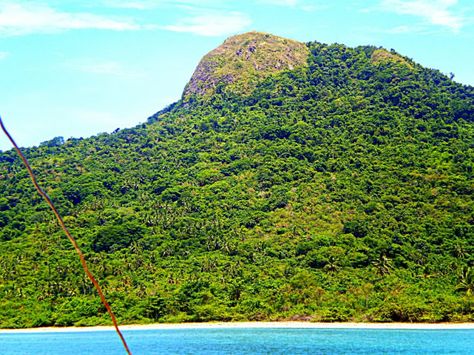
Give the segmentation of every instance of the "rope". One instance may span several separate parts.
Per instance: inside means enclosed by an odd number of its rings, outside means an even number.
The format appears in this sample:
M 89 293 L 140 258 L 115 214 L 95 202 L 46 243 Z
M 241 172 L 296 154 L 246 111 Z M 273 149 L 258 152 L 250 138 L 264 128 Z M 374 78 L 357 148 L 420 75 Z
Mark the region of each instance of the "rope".
M 118 326 L 116 318 L 110 306 L 107 301 L 99 284 L 89 269 L 83 254 L 76 241 L 67 228 L 61 216 L 48 195 L 39 185 L 30 165 L 28 161 L 17 145 L 12 137 L 7 130 L 3 123 L 1 116 L 0 117 L 0 125 L 3 131 L 13 145 L 28 171 L 30 177 L 36 189 L 48 204 L 52 210 L 64 232 L 76 251 L 80 259 L 84 271 L 96 289 L 100 297 L 102 303 L 105 307 L 111 318 L 116 331 L 120 338 L 127 354 L 131 355 L 131 352 L 125 339 Z

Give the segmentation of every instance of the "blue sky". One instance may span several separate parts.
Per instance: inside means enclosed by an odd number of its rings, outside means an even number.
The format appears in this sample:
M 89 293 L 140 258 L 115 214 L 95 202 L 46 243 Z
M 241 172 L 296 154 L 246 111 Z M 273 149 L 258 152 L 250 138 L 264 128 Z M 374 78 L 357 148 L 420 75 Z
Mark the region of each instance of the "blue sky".
M 335 42 L 353 46 L 370 44 L 394 49 L 427 67 L 455 74 L 455 81 L 474 86 L 474 1 L 470 0 L 248 0 L 235 1 L 218 0 L 103 0 L 87 1 L 65 0 L 23 1 L 0 0 L 0 111 L 5 123 L 21 146 L 32 146 L 56 136 L 71 137 L 86 137 L 102 132 L 110 132 L 117 128 L 131 127 L 146 120 L 148 116 L 178 99 L 184 87 L 202 56 L 223 42 L 228 35 L 254 30 L 266 32 L 302 41 Z M 10 149 L 10 143 L 1 135 L 0 150 Z

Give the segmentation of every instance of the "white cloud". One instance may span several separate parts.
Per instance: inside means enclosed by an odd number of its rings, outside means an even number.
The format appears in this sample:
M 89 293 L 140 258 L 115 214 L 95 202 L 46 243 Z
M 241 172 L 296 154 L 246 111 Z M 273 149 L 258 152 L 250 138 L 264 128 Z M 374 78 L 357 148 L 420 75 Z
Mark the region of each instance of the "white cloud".
M 0 60 L 2 60 L 6 58 L 11 54 L 7 52 L 0 52 Z
M 114 19 L 89 13 L 71 13 L 58 11 L 46 5 L 16 2 L 2 2 L 0 5 L 0 35 L 23 35 L 37 33 L 53 33 L 68 30 L 89 29 L 112 30 L 118 31 L 131 30 L 138 30 L 140 26 L 128 21 Z
M 186 32 L 204 36 L 217 36 L 226 35 L 240 31 L 251 24 L 251 20 L 246 15 L 239 12 L 230 12 L 226 13 L 216 12 L 208 14 L 201 14 L 191 17 L 183 18 L 175 24 L 161 27 L 166 30 L 177 32 Z
M 454 32 L 459 31 L 463 25 L 463 19 L 452 12 L 450 8 L 457 4 L 457 0 L 382 0 L 381 6 L 383 10 L 405 15 L 411 15 L 423 18 L 431 24 L 448 28 Z

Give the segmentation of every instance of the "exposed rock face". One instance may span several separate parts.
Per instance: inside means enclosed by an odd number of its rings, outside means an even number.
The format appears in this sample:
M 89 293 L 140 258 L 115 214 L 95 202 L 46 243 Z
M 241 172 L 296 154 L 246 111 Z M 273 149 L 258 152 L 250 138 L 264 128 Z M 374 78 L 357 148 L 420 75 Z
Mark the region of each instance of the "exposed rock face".
M 373 53 L 371 57 L 371 61 L 372 63 L 377 65 L 378 64 L 395 63 L 404 65 L 409 68 L 412 69 L 413 67 L 408 61 L 401 56 L 395 53 L 390 52 L 385 49 L 376 49 Z
M 228 38 L 224 43 L 203 57 L 182 94 L 184 99 L 194 94 L 201 96 L 205 96 L 213 94 L 217 86 L 223 84 L 223 89 L 240 94 L 250 94 L 259 81 L 275 73 L 286 70 L 291 70 L 301 67 L 306 66 L 309 53 L 307 46 L 303 43 L 264 33 L 256 32 L 250 32 Z

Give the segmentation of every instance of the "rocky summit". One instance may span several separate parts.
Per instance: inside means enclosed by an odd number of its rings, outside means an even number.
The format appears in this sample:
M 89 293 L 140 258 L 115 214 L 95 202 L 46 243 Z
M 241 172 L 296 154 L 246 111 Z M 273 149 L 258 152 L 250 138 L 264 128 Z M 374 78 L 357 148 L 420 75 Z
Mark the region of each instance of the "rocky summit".
M 306 66 L 309 53 L 308 47 L 303 43 L 269 34 L 258 32 L 251 32 L 227 38 L 224 43 L 203 57 L 191 78 L 184 91 L 184 99 L 188 98 L 193 95 L 204 96 L 212 95 L 218 86 L 222 86 L 224 90 L 240 94 L 250 94 L 259 82 L 271 75 L 280 72 Z

